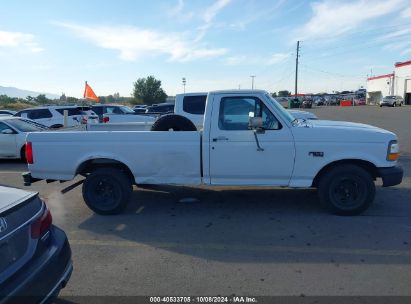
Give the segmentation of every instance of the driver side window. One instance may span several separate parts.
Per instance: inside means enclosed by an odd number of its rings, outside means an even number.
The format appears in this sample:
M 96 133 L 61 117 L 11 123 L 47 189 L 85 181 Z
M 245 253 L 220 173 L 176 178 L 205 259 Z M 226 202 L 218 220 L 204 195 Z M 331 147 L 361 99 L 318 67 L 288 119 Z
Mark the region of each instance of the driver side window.
M 249 117 L 262 117 L 263 123 L 263 128 L 266 130 L 277 130 L 282 128 L 281 124 L 261 100 L 254 97 L 225 97 L 221 99 L 218 124 L 220 130 L 249 130 Z

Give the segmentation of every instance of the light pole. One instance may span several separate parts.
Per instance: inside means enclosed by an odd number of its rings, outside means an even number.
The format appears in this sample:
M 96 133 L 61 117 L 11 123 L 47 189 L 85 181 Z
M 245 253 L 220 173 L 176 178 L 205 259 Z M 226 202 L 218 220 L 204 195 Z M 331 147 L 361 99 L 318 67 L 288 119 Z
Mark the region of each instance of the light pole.
M 252 91 L 254 88 L 254 78 L 257 76 L 254 75 L 249 76 L 251 77 L 252 81 Z
M 183 77 L 182 80 L 183 88 L 185 94 L 186 79 L 187 78 Z

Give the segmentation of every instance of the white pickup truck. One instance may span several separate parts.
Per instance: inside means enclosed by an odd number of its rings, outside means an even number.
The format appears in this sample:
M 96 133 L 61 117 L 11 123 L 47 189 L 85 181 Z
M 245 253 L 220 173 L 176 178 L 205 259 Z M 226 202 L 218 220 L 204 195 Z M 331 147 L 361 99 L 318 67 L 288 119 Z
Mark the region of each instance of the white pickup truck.
M 115 214 L 121 212 L 129 201 L 133 184 L 151 184 L 255 186 L 264 186 L 301 188 L 318 187 L 320 202 L 333 213 L 344 215 L 358 214 L 368 208 L 374 199 L 375 191 L 374 179 L 382 178 L 383 186 L 392 186 L 402 183 L 403 171 L 397 164 L 399 153 L 398 137 L 393 133 L 370 125 L 346 122 L 295 119 L 265 91 L 253 90 L 209 92 L 207 99 L 203 131 L 172 132 L 166 131 L 70 132 L 59 133 L 45 132 L 28 134 L 26 146 L 29 172 L 22 175 L 26 186 L 37 180 L 64 181 L 71 180 L 78 175 L 84 176 L 83 195 L 86 205 L 99 214 Z M 171 120 L 176 117 L 189 120 L 179 115 L 168 115 Z

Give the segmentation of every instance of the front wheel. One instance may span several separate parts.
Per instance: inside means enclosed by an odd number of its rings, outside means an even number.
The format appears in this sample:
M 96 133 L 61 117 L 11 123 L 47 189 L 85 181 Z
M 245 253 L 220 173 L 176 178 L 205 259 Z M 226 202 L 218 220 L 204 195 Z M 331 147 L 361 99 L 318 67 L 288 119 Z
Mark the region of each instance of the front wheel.
M 396 107 L 396 103 L 394 102 L 392 106 L 395 107 Z
M 102 215 L 112 215 L 121 213 L 126 207 L 132 192 L 132 184 L 130 178 L 125 173 L 118 169 L 114 168 L 99 168 L 92 172 L 84 181 L 82 189 L 83 197 L 87 206 L 95 212 Z
M 374 199 L 375 193 L 375 185 L 372 176 L 365 170 L 359 166 L 346 164 L 348 165 L 340 165 L 332 168 L 321 177 L 318 189 L 320 200 L 323 206 L 333 213 L 340 215 L 356 215 L 361 213 L 367 209 L 370 206 Z

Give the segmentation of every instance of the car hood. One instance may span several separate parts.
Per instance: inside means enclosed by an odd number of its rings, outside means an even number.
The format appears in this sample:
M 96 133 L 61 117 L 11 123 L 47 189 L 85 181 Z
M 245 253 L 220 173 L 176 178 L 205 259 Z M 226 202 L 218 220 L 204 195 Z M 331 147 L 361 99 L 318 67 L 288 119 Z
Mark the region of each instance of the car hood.
M 5 211 L 23 202 L 32 197 L 37 195 L 37 193 L 35 192 L 24 191 L 24 190 L 13 188 L 12 187 L 0 186 L 0 214 Z
M 288 112 L 296 118 L 299 119 L 311 119 L 315 120 L 319 118 L 314 114 L 310 112 L 306 111 L 296 110 L 288 110 Z
M 367 129 L 371 129 L 375 130 L 378 129 L 383 131 L 387 131 L 371 125 L 369 125 L 360 123 L 341 121 L 321 120 L 315 120 L 317 121 L 313 121 L 309 122 L 311 123 L 313 127 L 327 127 L 344 128 L 348 128 Z
M 387 130 L 366 124 L 341 121 L 317 120 L 310 120 L 308 121 L 300 122 L 294 130 L 295 135 L 297 140 L 305 141 L 309 138 L 315 138 L 318 140 L 334 141 L 369 142 L 385 142 L 388 140 L 396 140 L 397 136 L 393 133 Z M 306 136 L 308 131 L 312 136 Z

